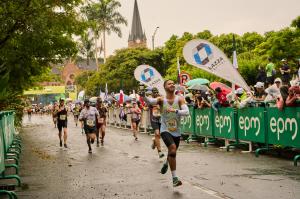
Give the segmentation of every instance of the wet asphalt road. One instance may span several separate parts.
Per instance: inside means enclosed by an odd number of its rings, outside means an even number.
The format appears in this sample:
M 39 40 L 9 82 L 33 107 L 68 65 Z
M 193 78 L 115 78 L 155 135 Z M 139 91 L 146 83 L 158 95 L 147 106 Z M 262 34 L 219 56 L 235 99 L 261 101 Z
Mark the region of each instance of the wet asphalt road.
M 20 198 L 32 199 L 37 198 L 45 199 L 94 198 L 122 198 L 126 199 L 141 198 L 175 199 L 192 198 L 198 199 L 231 198 L 241 199 L 245 198 L 280 198 L 289 199 L 300 198 L 300 167 L 294 167 L 291 160 L 285 160 L 270 156 L 261 156 L 257 158 L 252 154 L 242 154 L 238 152 L 226 152 L 213 146 L 203 147 L 196 143 L 188 144 L 182 142 L 177 157 L 177 174 L 183 181 L 183 187 L 172 188 L 170 171 L 163 176 L 159 173 L 163 160 L 159 159 L 156 151 L 150 150 L 151 136 L 140 134 L 138 142 L 134 141 L 130 131 L 109 127 L 107 131 L 105 146 L 97 148 L 94 143 L 93 154 L 89 154 L 85 138 L 81 133 L 79 127 L 75 127 L 73 120 L 69 119 L 69 132 L 68 149 L 60 148 L 57 135 L 57 131 L 52 123 L 51 116 L 33 116 L 32 122 L 28 122 L 27 118 L 24 118 L 24 126 L 21 136 L 23 140 L 23 150 L 21 161 L 20 175 L 24 186 L 16 192 Z

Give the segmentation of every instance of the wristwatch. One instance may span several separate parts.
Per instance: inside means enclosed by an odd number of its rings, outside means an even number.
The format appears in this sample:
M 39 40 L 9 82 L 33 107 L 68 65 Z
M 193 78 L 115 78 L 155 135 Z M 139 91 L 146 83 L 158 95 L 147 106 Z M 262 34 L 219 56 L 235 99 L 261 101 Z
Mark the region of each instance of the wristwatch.
M 178 114 L 178 109 L 177 110 L 176 108 L 175 113 Z

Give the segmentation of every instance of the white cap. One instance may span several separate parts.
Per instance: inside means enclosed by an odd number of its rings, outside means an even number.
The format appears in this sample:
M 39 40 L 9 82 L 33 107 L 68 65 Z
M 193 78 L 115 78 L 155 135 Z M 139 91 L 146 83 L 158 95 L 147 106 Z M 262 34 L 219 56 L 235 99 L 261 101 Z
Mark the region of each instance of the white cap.
M 239 88 L 235 90 L 235 94 L 243 94 L 244 90 L 243 88 Z
M 262 82 L 257 82 L 255 86 L 254 84 L 254 87 L 259 88 L 264 88 L 264 83 Z

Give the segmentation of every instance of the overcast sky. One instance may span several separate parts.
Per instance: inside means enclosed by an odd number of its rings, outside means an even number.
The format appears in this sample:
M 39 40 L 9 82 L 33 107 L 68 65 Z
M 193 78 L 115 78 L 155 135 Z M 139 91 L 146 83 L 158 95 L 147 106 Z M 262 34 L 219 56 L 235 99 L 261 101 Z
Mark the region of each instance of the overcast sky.
M 293 19 L 300 15 L 300 0 L 208 0 L 138 0 L 138 5 L 140 13 L 143 29 L 146 33 L 148 47 L 151 47 L 151 37 L 156 27 L 160 26 L 155 38 L 155 46 L 163 46 L 166 41 L 174 34 L 180 36 L 185 32 L 196 33 L 206 29 L 210 30 L 214 34 L 228 33 L 233 32 L 239 34 L 255 31 L 262 34 L 267 31 L 274 30 L 278 30 L 289 25 Z M 122 26 L 123 37 L 119 38 L 114 34 L 107 37 L 107 51 L 110 56 L 116 49 L 127 47 L 128 43 L 128 37 L 131 26 L 133 12 L 134 0 L 118 0 L 122 5 L 119 11 L 128 21 L 128 27 Z

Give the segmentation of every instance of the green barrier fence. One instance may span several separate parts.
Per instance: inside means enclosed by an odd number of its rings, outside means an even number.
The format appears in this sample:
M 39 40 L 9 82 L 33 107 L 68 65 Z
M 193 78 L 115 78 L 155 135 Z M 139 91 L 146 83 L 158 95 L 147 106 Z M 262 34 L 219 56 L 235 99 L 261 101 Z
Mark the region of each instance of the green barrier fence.
M 181 128 L 180 128 L 182 132 L 188 133 L 190 134 L 194 134 L 195 130 L 194 127 L 195 129 L 194 115 L 195 117 L 194 111 L 196 110 L 192 107 L 189 107 L 189 109 L 190 115 L 186 117 L 182 117 L 181 120 L 180 125 L 181 123 Z
M 18 162 L 18 154 L 20 153 L 18 144 L 19 142 L 15 139 L 15 135 L 14 118 L 15 115 L 13 111 L 8 111 L 4 112 L 0 112 L 0 179 L 14 179 L 17 181 L 17 185 L 21 187 L 21 181 L 19 176 L 17 175 L 7 175 L 5 174 L 5 170 L 6 168 L 10 168 L 12 167 L 16 169 L 16 173 L 18 174 L 18 165 L 14 164 L 6 164 L 5 160 L 15 160 L 17 164 Z M 17 198 L 17 196 L 14 192 L 5 190 L 0 190 L 0 194 L 6 194 L 11 198 Z
M 213 122 L 212 118 L 214 118 L 213 115 L 213 110 L 209 108 L 204 108 L 206 109 L 196 109 L 195 112 L 195 134 L 198 136 L 203 136 L 212 137 L 214 136 L 213 125 L 214 122 Z
M 236 141 L 234 145 L 238 145 L 241 141 L 245 141 L 265 144 L 267 148 L 261 148 L 256 151 L 257 156 L 260 151 L 269 150 L 269 144 L 285 146 L 286 147 L 300 148 L 300 107 L 288 107 L 281 111 L 279 109 L 275 108 L 254 107 L 242 109 L 224 108 L 220 108 L 218 112 L 217 112 L 210 108 L 200 109 L 194 109 L 193 107 L 189 107 L 190 111 L 190 117 L 182 118 L 181 127 L 182 132 L 188 133 L 194 137 L 211 137 L 232 140 Z M 300 159 L 300 155 L 294 157 L 294 164 L 297 165 L 297 160 Z

